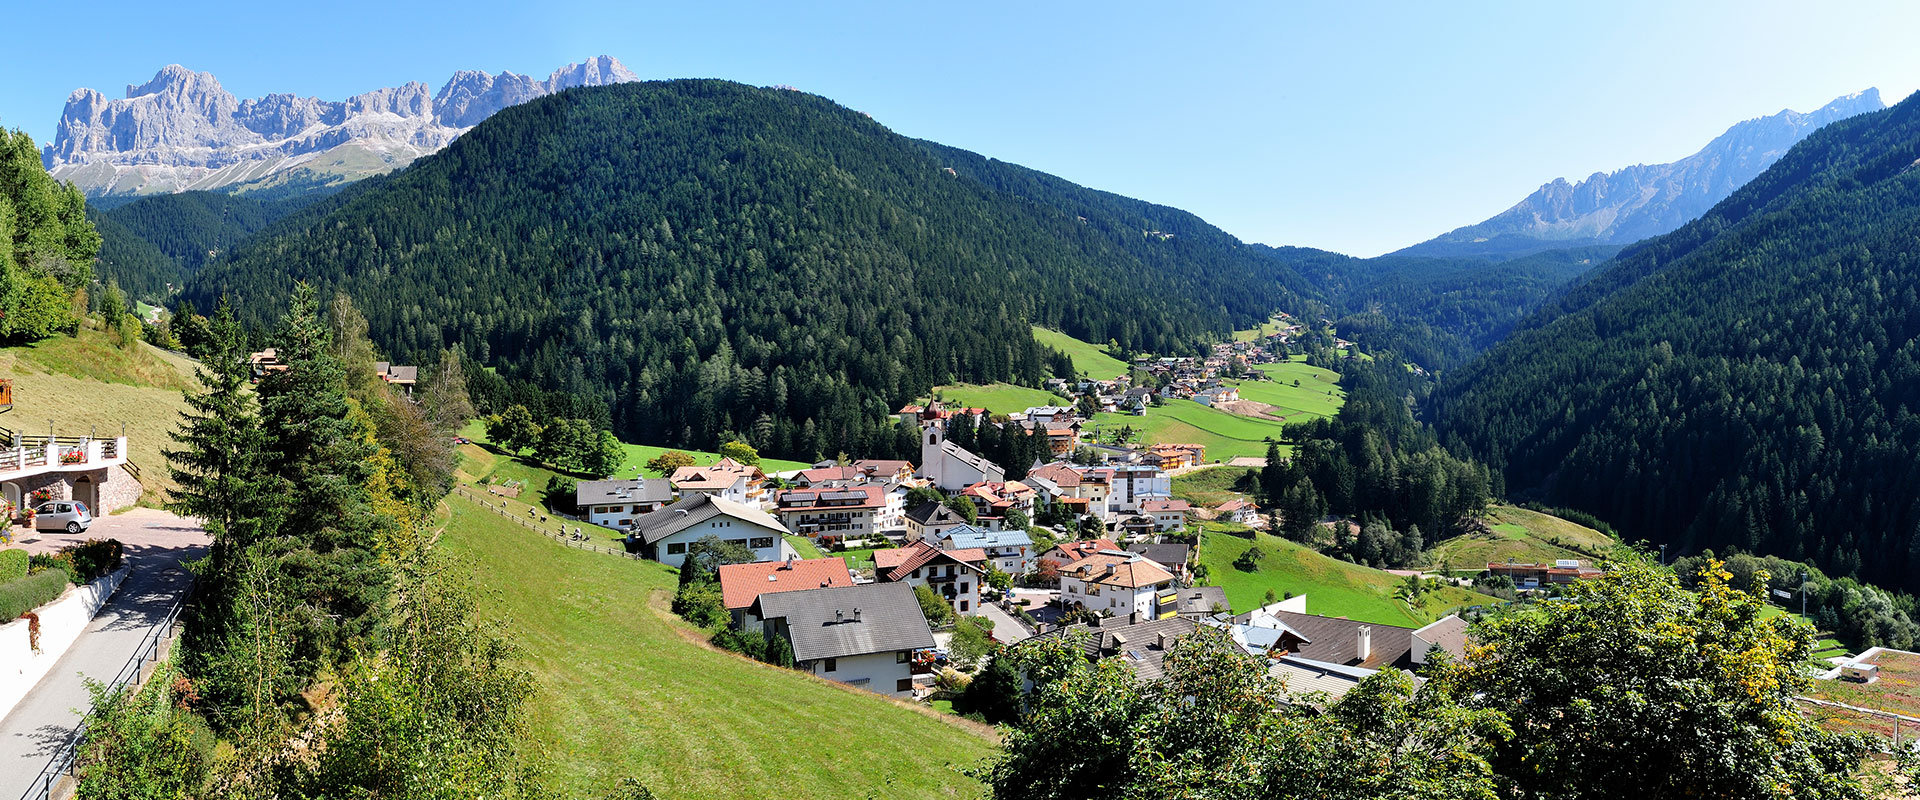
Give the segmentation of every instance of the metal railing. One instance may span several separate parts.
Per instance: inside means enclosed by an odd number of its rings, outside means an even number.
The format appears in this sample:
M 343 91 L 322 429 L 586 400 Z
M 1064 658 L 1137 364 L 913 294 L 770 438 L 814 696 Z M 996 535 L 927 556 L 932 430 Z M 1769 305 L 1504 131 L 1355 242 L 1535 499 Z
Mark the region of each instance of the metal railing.
M 190 590 L 174 603 L 164 618 L 151 629 L 137 650 L 107 685 L 108 691 L 113 692 L 132 684 L 136 691 L 147 676 L 144 672 L 147 667 L 158 662 L 161 650 L 172 638 L 177 626 L 178 618 L 191 594 Z M 63 781 L 71 777 L 79 748 L 94 713 L 89 709 L 70 734 L 62 742 L 26 792 L 21 796 L 21 800 L 50 800 Z
M 645 560 L 640 554 L 628 552 L 622 548 L 604 547 L 593 543 L 591 537 L 576 537 L 566 532 L 566 525 L 559 525 L 557 530 L 542 524 L 553 516 L 542 514 L 536 508 L 530 505 L 525 508 L 533 515 L 522 514 L 519 510 L 510 510 L 508 501 L 491 495 L 483 496 L 463 486 L 456 486 L 455 491 L 462 496 L 491 511 L 569 547 L 614 555 L 633 560 Z

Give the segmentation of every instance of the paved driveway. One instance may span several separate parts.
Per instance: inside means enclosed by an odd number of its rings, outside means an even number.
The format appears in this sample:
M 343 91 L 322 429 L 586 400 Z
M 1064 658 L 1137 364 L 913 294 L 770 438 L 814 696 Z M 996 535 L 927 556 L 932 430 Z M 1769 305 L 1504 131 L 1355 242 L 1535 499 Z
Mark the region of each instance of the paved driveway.
M 10 714 L 0 721 L 0 800 L 12 800 L 24 793 L 60 743 L 72 732 L 89 700 L 83 678 L 111 680 L 135 653 L 149 633 L 190 586 L 190 578 L 179 562 L 203 557 L 208 539 L 198 524 L 159 510 L 140 508 L 98 519 L 86 534 L 74 535 L 46 533 L 17 545 L 34 552 L 49 552 L 86 538 L 116 538 L 124 542 L 131 571 L 119 589 L 60 660 Z

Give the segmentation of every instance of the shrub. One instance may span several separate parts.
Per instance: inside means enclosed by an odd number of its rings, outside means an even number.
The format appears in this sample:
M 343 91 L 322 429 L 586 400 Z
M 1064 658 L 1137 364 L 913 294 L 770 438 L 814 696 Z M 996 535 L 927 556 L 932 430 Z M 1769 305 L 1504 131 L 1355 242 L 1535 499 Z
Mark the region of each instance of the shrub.
M 683 584 L 677 592 L 672 605 L 672 610 L 694 625 L 706 629 L 713 629 L 731 623 L 731 614 L 725 607 L 718 584 L 713 582 L 701 581 Z
M 50 556 L 33 556 L 30 560 L 33 569 L 38 570 L 56 567 L 65 571 L 70 581 L 76 585 L 82 584 L 119 569 L 125 561 L 122 543 L 112 539 L 95 539 L 63 548 L 58 554 Z
M 1256 548 L 1249 548 L 1236 558 L 1232 565 L 1236 569 L 1245 572 L 1255 572 L 1259 570 L 1258 553 Z
M 28 573 L 30 558 L 24 550 L 13 549 L 0 551 L 0 585 L 25 577 Z
M 48 570 L 14 580 L 0 585 L 0 623 L 11 622 L 34 608 L 57 599 L 69 585 L 68 576 L 64 570 Z

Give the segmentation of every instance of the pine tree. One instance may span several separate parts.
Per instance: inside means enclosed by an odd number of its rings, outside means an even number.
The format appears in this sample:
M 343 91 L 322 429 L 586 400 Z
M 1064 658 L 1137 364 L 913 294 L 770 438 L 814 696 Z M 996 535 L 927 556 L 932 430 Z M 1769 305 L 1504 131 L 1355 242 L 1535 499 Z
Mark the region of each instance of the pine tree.
M 261 460 L 264 437 L 254 397 L 248 386 L 252 371 L 243 334 L 229 307 L 223 303 L 209 325 L 207 349 L 196 375 L 204 390 L 186 395 L 189 410 L 171 438 L 181 447 L 163 451 L 176 485 L 167 508 L 180 515 L 200 518 L 216 542 L 236 540 L 243 545 L 257 533 L 248 524 L 264 517 L 261 502 L 279 495 L 264 489 Z

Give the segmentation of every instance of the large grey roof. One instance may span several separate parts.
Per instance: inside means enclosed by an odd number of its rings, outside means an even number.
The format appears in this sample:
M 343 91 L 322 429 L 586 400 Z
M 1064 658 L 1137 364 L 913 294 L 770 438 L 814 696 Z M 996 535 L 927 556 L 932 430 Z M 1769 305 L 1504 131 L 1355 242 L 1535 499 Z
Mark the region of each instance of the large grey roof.
M 1166 633 L 1170 642 L 1189 635 L 1202 626 L 1200 622 L 1187 617 L 1174 617 L 1128 624 L 1125 618 L 1106 618 L 1097 627 L 1082 623 L 1055 629 L 1023 640 L 1022 644 L 1050 637 L 1065 636 L 1077 631 L 1087 634 L 1081 641 L 1082 649 L 1090 659 L 1119 658 L 1132 670 L 1142 684 L 1160 679 L 1164 674 L 1164 660 L 1168 650 L 1159 645 L 1159 634 Z
M 672 488 L 666 479 L 626 479 L 619 480 L 582 481 L 577 484 L 575 502 L 577 506 L 586 506 L 613 503 L 652 503 L 672 501 Z
M 762 595 L 755 601 L 762 619 L 785 618 L 796 662 L 894 651 L 933 648 L 935 644 L 930 627 L 911 586 L 903 583 L 878 583 L 849 586 L 810 589 Z
M 650 545 L 712 517 L 723 515 L 751 522 L 777 531 L 789 532 L 779 521 L 758 508 L 708 495 L 695 493 L 654 512 L 643 515 L 635 521 L 634 533 Z

